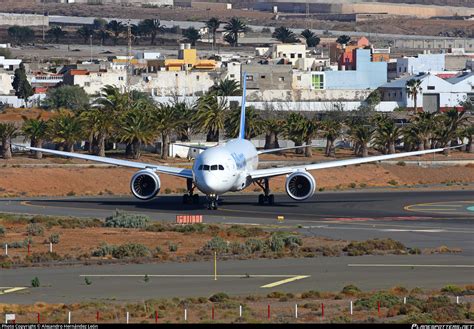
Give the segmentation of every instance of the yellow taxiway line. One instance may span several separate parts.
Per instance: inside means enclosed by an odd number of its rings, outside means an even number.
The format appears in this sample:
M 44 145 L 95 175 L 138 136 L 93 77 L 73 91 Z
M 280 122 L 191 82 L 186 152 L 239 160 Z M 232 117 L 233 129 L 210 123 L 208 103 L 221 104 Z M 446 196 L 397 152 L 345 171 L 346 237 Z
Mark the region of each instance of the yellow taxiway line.
M 448 264 L 349 264 L 346 266 L 353 267 L 422 267 L 443 268 L 474 268 L 474 265 L 466 264 L 461 265 L 459 264 L 450 265 Z
M 27 287 L 0 287 L 0 295 L 2 295 L 19 291 L 27 289 Z
M 288 283 L 299 280 L 304 279 L 309 277 L 310 276 L 299 275 L 301 276 L 297 276 L 290 278 L 289 278 L 275 282 L 259 287 L 261 288 L 270 288 Z

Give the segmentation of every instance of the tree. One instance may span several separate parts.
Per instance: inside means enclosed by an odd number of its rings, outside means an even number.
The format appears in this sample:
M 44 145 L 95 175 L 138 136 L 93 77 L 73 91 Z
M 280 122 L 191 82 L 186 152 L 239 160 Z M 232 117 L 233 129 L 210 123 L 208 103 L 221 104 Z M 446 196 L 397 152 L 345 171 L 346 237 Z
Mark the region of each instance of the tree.
M 83 134 L 83 119 L 78 115 L 72 113 L 66 110 L 61 110 L 58 115 L 49 120 L 48 127 L 48 134 L 54 143 L 58 143 L 60 147 L 69 152 L 74 152 L 74 144 L 82 138 Z
M 228 21 L 224 27 L 224 29 L 228 32 L 226 36 L 225 37 L 225 41 L 228 42 L 234 47 L 238 46 L 238 44 L 239 34 L 244 32 L 248 29 L 246 25 L 243 21 L 236 17 L 233 17 Z M 227 35 L 231 35 L 228 38 Z
M 217 31 L 219 28 L 221 23 L 222 23 L 218 18 L 214 17 L 211 17 L 206 23 L 206 27 L 207 27 L 209 32 L 212 36 L 212 48 L 214 49 L 216 45 L 216 35 Z
M 301 35 L 305 40 L 306 43 L 308 47 L 316 47 L 320 42 L 320 38 L 316 36 L 316 34 L 308 29 L 304 29 L 306 30 L 302 31 Z
M 366 99 L 365 101 L 369 109 L 369 110 L 373 111 L 380 103 L 382 98 L 381 99 L 381 94 L 379 90 L 373 90 Z
M 445 147 L 451 146 L 452 141 L 458 138 L 458 134 L 460 129 L 464 127 L 468 122 L 466 112 L 458 110 L 454 108 L 442 114 L 437 116 L 437 128 L 435 129 L 436 139 L 439 147 L 446 148 L 444 151 L 445 156 L 450 154 L 450 149 Z
M 185 37 L 187 42 L 191 43 L 191 46 L 195 46 L 197 41 L 201 39 L 201 36 L 198 30 L 192 26 L 182 31 L 182 35 Z
M 33 30 L 29 27 L 24 27 L 15 25 L 10 27 L 9 27 L 7 31 L 9 37 L 12 42 L 12 43 L 20 45 L 24 43 L 34 41 L 35 35 Z
M 89 106 L 89 97 L 86 93 L 83 88 L 78 86 L 63 85 L 57 88 L 52 88 L 48 89 L 46 96 L 42 103 L 42 106 L 48 109 L 57 109 L 64 108 L 76 111 L 84 109 Z
M 76 31 L 77 35 L 81 37 L 83 40 L 84 44 L 88 44 L 87 43 L 94 34 L 94 30 L 91 26 L 87 25 L 83 25 Z
M 422 81 L 418 79 L 411 79 L 407 82 L 406 86 L 408 95 L 413 99 L 414 103 L 414 113 L 418 113 L 417 102 L 418 98 L 418 94 L 422 93 L 422 89 L 421 85 Z
M 305 136 L 303 128 L 306 119 L 301 113 L 291 112 L 288 116 L 287 114 L 285 125 L 283 126 L 283 130 L 286 137 L 287 138 L 294 142 L 295 146 L 300 146 L 303 144 Z M 299 154 L 303 153 L 302 149 L 297 148 L 299 149 L 295 149 L 295 154 Z
M 122 23 L 116 20 L 111 20 L 106 26 L 106 28 L 113 37 L 113 41 L 114 45 L 117 45 L 118 41 L 119 38 L 122 33 L 125 32 L 126 28 Z
M 263 130 L 262 124 L 263 122 L 260 116 L 257 111 L 253 106 L 250 106 L 245 108 L 245 138 L 249 140 L 261 134 Z M 232 138 L 237 138 L 240 131 L 241 107 L 234 107 L 230 112 L 225 125 L 226 133 L 227 137 Z
M 0 123 L 0 139 L 2 143 L 1 154 L 4 159 L 10 159 L 12 158 L 11 147 L 11 140 L 15 137 L 16 137 L 18 133 L 18 129 L 14 123 L 8 122 L 3 122 L 5 123 Z
M 220 133 L 225 127 L 226 116 L 228 109 L 227 100 L 224 98 L 219 98 L 215 93 L 209 92 L 199 98 L 197 102 L 197 110 L 195 120 L 201 132 L 206 133 L 206 142 L 218 142 Z
M 335 147 L 334 142 L 335 144 L 336 139 L 340 137 L 342 133 L 343 123 L 339 120 L 330 117 L 326 118 L 321 122 L 322 136 L 326 138 L 326 142 L 325 155 L 328 157 L 335 157 Z
M 270 149 L 279 148 L 278 136 L 281 132 L 285 124 L 285 121 L 281 119 L 275 117 L 271 117 L 263 121 L 262 126 L 265 132 L 265 142 L 264 149 Z
M 363 157 L 368 157 L 368 146 L 372 139 L 374 134 L 375 128 L 368 124 L 356 124 L 355 126 L 351 127 L 349 131 L 349 135 L 351 139 L 354 143 L 354 151 L 355 155 Z
M 63 37 L 67 34 L 67 32 L 63 30 L 60 26 L 54 26 L 47 31 L 48 36 L 52 37 L 53 38 L 55 43 L 59 43 L 59 39 Z
M 382 152 L 384 154 L 395 154 L 395 146 L 397 141 L 400 137 L 402 132 L 400 127 L 396 125 L 395 121 L 387 115 L 380 115 L 374 119 L 376 126 L 376 130 L 374 138 L 375 144 Z
M 25 100 L 25 104 L 26 103 L 28 102 L 28 98 L 32 96 L 34 94 L 31 86 L 27 79 L 25 67 L 23 63 L 21 63 L 18 69 L 15 70 L 12 85 L 15 91 L 15 95 L 20 98 Z
M 432 146 L 430 142 L 434 131 L 436 127 L 436 114 L 427 112 L 421 112 L 415 114 L 411 119 L 410 124 L 413 128 L 411 132 L 415 133 L 417 145 L 418 150 L 423 150 L 428 149 Z
M 466 152 L 469 153 L 474 153 L 473 137 L 474 135 L 474 126 L 471 124 L 470 124 L 460 130 L 460 137 L 467 139 L 466 148 Z
M 150 44 L 154 46 L 155 42 L 157 34 L 163 32 L 164 28 L 158 19 L 146 19 L 142 21 L 138 25 L 143 34 L 150 36 Z
M 136 102 L 134 107 L 126 112 L 121 118 L 120 122 L 121 122 L 119 134 L 120 138 L 120 142 L 125 142 L 128 144 L 132 145 L 131 152 L 132 159 L 139 159 L 141 155 L 141 149 L 142 145 L 150 144 L 154 142 L 157 134 L 157 128 L 149 111 L 143 111 L 141 108 L 141 102 Z
M 110 32 L 104 29 L 100 29 L 95 33 L 98 38 L 99 38 L 101 42 L 101 46 L 105 45 L 106 40 L 110 37 Z
M 23 136 L 24 134 L 25 139 L 30 139 L 30 146 L 32 147 L 43 148 L 43 142 L 47 135 L 47 122 L 39 115 L 35 118 L 29 118 L 25 116 L 22 116 L 23 121 L 22 132 Z M 42 152 L 38 151 L 34 152 L 36 159 L 42 159 Z
M 220 80 L 219 83 L 218 83 L 211 87 L 211 90 L 217 93 L 218 96 L 239 96 L 243 93 L 242 92 L 240 88 L 240 84 L 237 81 L 226 78 L 225 80 Z
M 351 37 L 346 35 L 342 35 L 338 37 L 336 41 L 338 43 L 341 45 L 345 46 L 346 45 L 350 42 L 351 38 Z
M 98 30 L 105 29 L 107 24 L 107 21 L 105 19 L 101 18 L 95 18 L 93 21 L 93 22 L 92 26 L 94 30 Z
M 302 128 L 303 134 L 303 136 L 305 143 L 308 147 L 305 148 L 305 157 L 312 157 L 312 140 L 316 135 L 318 132 L 319 127 L 320 129 L 320 124 L 317 119 L 316 117 L 312 118 L 305 118 L 305 120 L 301 122 L 303 124 Z
M 286 27 L 282 26 L 277 28 L 276 28 L 272 35 L 272 37 L 283 43 L 295 43 L 299 41 L 296 37 L 296 35 L 290 30 Z
M 155 108 L 155 114 L 154 118 L 157 125 L 158 130 L 161 134 L 162 143 L 161 144 L 161 159 L 168 159 L 169 153 L 170 135 L 177 130 L 180 124 L 180 119 L 179 113 L 172 104 L 161 104 Z

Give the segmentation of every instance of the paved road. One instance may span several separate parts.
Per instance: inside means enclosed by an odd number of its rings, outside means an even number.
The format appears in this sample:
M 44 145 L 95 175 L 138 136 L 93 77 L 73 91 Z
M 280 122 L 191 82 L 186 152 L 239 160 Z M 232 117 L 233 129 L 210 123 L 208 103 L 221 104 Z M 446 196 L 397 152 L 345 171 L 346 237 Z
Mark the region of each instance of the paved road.
M 33 303 L 38 301 L 71 303 L 81 300 L 112 299 L 117 301 L 169 297 L 206 296 L 222 291 L 235 295 L 266 294 L 271 291 L 300 292 L 312 289 L 322 291 L 339 291 L 343 286 L 352 283 L 365 290 L 388 288 L 398 285 L 407 287 L 440 288 L 447 284 L 472 284 L 474 276 L 474 263 L 471 258 L 460 255 L 435 255 L 431 256 L 395 256 L 327 257 L 296 259 L 261 260 L 241 261 L 226 261 L 218 262 L 218 281 L 214 280 L 212 262 L 117 265 L 72 267 L 28 268 L 1 271 L 2 287 L 28 287 L 33 277 L 37 276 L 41 284 L 41 288 L 30 288 L 14 293 L 0 295 L 0 303 Z M 268 288 L 263 286 L 293 277 L 294 281 Z M 84 275 L 92 281 L 92 285 L 86 285 Z M 146 273 L 151 280 L 146 284 L 143 279 Z M 295 281 L 295 276 L 301 277 Z

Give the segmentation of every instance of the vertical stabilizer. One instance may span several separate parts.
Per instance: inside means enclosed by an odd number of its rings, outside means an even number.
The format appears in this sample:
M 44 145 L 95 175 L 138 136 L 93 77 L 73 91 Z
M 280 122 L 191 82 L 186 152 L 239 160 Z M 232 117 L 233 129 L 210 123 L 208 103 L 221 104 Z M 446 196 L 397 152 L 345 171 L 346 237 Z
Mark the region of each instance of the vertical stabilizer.
M 245 116 L 246 100 L 245 102 L 246 96 L 246 90 L 247 76 L 246 72 L 244 72 L 242 78 L 243 82 L 242 87 L 243 85 L 242 92 L 241 111 L 240 122 L 239 139 L 245 139 Z

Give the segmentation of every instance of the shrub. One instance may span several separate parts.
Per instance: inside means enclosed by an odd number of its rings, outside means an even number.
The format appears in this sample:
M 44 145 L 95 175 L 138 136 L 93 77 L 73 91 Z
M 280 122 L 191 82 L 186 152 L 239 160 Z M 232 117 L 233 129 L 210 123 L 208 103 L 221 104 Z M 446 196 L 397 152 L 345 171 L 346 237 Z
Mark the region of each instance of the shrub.
M 352 284 L 349 284 L 342 288 L 341 293 L 346 294 L 344 295 L 349 295 L 353 296 L 359 294 L 361 291 L 358 287 Z
M 38 278 L 39 277 L 34 277 L 31 281 L 31 286 L 34 288 L 40 287 L 40 282 Z
M 347 252 L 349 256 L 353 256 L 366 255 L 378 253 L 385 251 L 403 252 L 407 249 L 402 243 L 389 238 L 387 239 L 374 239 L 358 242 L 352 242 L 343 249 L 343 251 Z
M 277 234 L 272 234 L 272 235 L 269 241 L 269 246 L 271 251 L 276 252 L 282 252 L 285 246 L 285 242 L 282 236 Z
M 171 230 L 176 232 L 187 233 L 204 233 L 207 229 L 206 225 L 205 225 L 201 223 L 195 223 L 197 224 L 179 225 L 175 225 Z
M 387 182 L 388 184 L 393 186 L 398 185 L 398 182 L 395 180 L 393 179 Z
M 457 296 L 461 295 L 463 290 L 462 288 L 456 285 L 447 285 L 441 289 L 442 292 L 450 294 Z
M 113 215 L 105 219 L 105 226 L 109 227 L 132 228 L 145 228 L 150 220 L 148 216 L 137 214 L 133 214 L 118 210 L 117 209 Z
M 49 238 L 49 242 L 53 244 L 58 244 L 60 240 L 60 236 L 59 233 L 52 233 Z
M 22 241 L 16 241 L 14 242 L 8 243 L 8 248 L 23 248 L 24 246 L 24 242 Z
M 178 249 L 178 245 L 174 243 L 169 243 L 168 246 L 169 251 L 172 252 L 176 252 Z
M 262 240 L 254 239 L 252 238 L 245 241 L 245 248 L 246 248 L 248 253 L 252 253 L 260 251 L 264 251 L 265 246 Z
M 85 277 L 84 280 L 86 285 L 91 285 L 92 283 L 92 281 L 87 277 Z
M 319 291 L 311 290 L 310 291 L 304 292 L 301 294 L 301 298 L 305 299 L 310 298 L 317 298 L 321 297 L 321 295 Z
M 150 251 L 147 247 L 142 244 L 138 243 L 126 243 L 128 244 L 123 244 L 119 246 L 112 251 L 112 255 L 113 257 L 118 259 L 129 258 L 134 258 L 145 257 L 150 256 L 151 252 Z
M 0 236 L 4 236 L 5 234 L 5 228 L 4 227 L 0 225 Z
M 267 293 L 267 298 L 281 298 L 285 296 L 286 296 L 286 294 L 282 292 L 277 291 L 273 291 L 275 292 L 272 292 L 268 294 Z
M 226 241 L 220 237 L 216 236 L 217 237 L 213 237 L 210 241 L 209 240 L 203 248 L 204 251 L 214 251 L 218 253 L 227 253 L 229 249 L 228 245 Z
M 104 257 L 110 255 L 115 251 L 116 247 L 117 246 L 109 245 L 106 243 L 102 243 L 98 248 L 92 251 L 91 255 L 94 257 Z
M 218 303 L 216 302 L 222 302 L 229 299 L 229 297 L 226 293 L 222 292 L 219 292 L 213 295 L 208 299 L 212 302 Z
M 61 260 L 61 256 L 54 252 L 43 252 L 39 253 L 33 253 L 29 256 L 28 256 L 24 259 L 32 263 L 39 263 L 57 261 Z
M 257 227 L 246 227 L 242 225 L 233 225 L 226 230 L 227 235 L 232 235 L 245 238 L 252 237 L 260 236 L 264 234 L 264 232 L 261 228 Z
M 400 298 L 390 293 L 384 291 L 380 291 L 370 296 L 370 297 L 358 299 L 353 305 L 358 306 L 364 309 L 373 309 L 377 307 L 379 302 L 381 307 L 385 307 L 390 308 L 397 304 L 400 304 Z
M 231 242 L 229 245 L 229 250 L 232 254 L 236 255 L 243 254 L 246 252 L 246 248 L 245 245 L 238 242 Z
M 353 182 L 349 184 L 348 187 L 352 188 L 356 188 L 356 183 Z
M 406 163 L 403 161 L 398 161 L 397 164 L 399 166 L 406 166 Z
M 303 244 L 302 239 L 296 236 L 292 235 L 287 235 L 289 236 L 283 236 L 283 240 L 285 244 L 286 247 L 291 247 L 289 246 L 295 245 L 302 246 Z
M 44 227 L 40 225 L 37 223 L 31 223 L 27 225 L 27 233 L 28 235 L 37 236 L 42 236 L 44 233 Z

